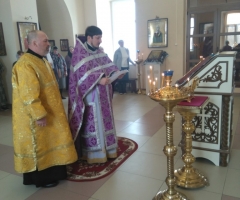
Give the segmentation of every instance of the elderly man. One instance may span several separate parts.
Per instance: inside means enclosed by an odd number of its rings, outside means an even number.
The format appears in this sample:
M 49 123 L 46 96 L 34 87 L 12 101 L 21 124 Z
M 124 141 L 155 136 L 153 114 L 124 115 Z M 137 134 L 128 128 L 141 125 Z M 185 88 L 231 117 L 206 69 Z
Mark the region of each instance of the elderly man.
M 107 161 L 107 158 L 115 158 L 117 155 L 117 140 L 112 107 L 112 85 L 109 77 L 119 69 L 115 66 L 105 53 L 98 48 L 102 41 L 102 30 L 95 26 L 91 26 L 86 29 L 85 34 L 87 40 L 84 44 L 79 40 L 77 39 L 72 58 L 72 65 L 73 67 L 70 72 L 69 85 L 69 122 L 79 158 L 86 159 L 88 163 L 103 163 Z
M 66 170 L 66 165 L 77 161 L 77 156 L 69 127 L 59 91 L 57 82 L 52 69 L 50 65 L 44 57 L 49 51 L 50 46 L 47 35 L 44 32 L 35 30 L 28 33 L 27 39 L 29 45 L 28 50 L 18 61 L 15 65 L 12 71 L 13 103 L 13 132 L 14 152 L 15 170 L 20 173 L 23 173 L 23 184 L 28 185 L 33 184 L 37 187 L 53 187 L 57 185 L 59 180 L 66 179 L 67 175 Z

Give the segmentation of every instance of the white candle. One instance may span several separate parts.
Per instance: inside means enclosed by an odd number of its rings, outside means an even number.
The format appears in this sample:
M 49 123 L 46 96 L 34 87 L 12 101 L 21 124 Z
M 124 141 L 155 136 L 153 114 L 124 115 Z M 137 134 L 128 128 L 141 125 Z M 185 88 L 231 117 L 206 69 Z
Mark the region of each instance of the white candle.
M 164 73 L 162 73 L 162 80 L 161 87 L 164 87 Z
M 149 86 L 150 84 L 149 88 L 150 92 L 152 88 L 151 87 L 152 83 L 151 85 L 151 78 L 149 81 Z
M 178 91 L 178 84 L 175 84 L 176 90 L 177 93 Z
M 188 88 L 189 86 L 189 81 L 190 79 L 188 77 L 187 81 L 188 79 Z
M 155 81 L 153 81 L 153 91 L 155 91 Z
M 157 76 L 156 79 L 155 77 L 156 87 L 158 87 L 157 82 Z

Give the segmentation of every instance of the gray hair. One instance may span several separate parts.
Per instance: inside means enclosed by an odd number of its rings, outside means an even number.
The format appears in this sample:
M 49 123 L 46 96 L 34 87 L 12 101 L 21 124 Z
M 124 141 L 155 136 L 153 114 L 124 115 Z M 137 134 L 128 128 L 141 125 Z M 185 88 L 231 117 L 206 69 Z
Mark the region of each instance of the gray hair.
M 39 32 L 42 32 L 38 30 L 33 30 L 29 32 L 28 31 L 27 40 L 28 44 L 31 44 L 33 40 L 37 38 Z

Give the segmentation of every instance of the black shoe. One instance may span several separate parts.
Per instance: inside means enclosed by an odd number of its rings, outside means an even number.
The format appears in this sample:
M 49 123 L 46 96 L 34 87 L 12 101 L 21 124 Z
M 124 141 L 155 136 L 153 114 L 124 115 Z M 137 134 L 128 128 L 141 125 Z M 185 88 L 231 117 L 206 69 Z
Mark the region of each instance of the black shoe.
M 62 96 L 62 97 L 60 98 L 65 99 L 67 98 Z
M 57 186 L 59 182 L 58 181 L 54 181 L 56 182 L 53 182 L 49 184 L 44 185 L 41 187 L 48 188 L 49 188 Z
M 1 110 L 5 110 L 3 111 L 8 110 L 9 110 L 8 106 L 4 105 L 5 106 L 1 106 Z

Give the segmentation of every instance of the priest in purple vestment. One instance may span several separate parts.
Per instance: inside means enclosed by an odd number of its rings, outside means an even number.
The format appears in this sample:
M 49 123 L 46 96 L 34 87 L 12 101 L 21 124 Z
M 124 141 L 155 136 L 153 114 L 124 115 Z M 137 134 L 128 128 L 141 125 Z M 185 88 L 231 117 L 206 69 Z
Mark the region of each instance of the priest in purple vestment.
M 107 158 L 113 158 L 117 157 L 117 140 L 113 114 L 112 101 L 112 94 L 113 92 L 111 83 L 109 78 L 114 72 L 118 71 L 118 69 L 105 53 L 98 48 L 101 43 L 102 34 L 102 30 L 95 26 L 90 26 L 85 30 L 85 35 L 87 40 L 84 44 L 78 39 L 77 39 L 72 58 L 72 66 L 70 71 L 69 84 L 69 94 L 68 111 L 69 123 L 77 151 L 79 159 L 86 159 L 88 163 L 103 163 L 107 161 Z

